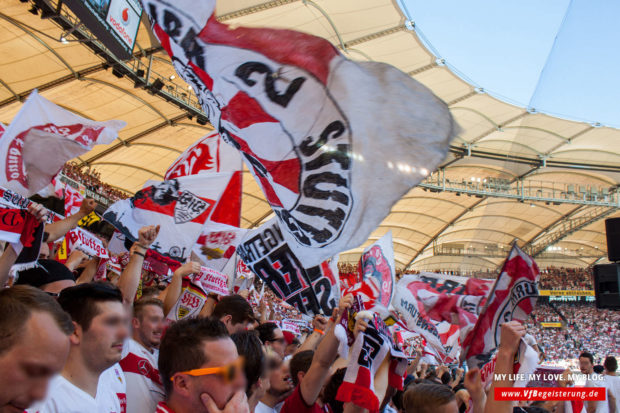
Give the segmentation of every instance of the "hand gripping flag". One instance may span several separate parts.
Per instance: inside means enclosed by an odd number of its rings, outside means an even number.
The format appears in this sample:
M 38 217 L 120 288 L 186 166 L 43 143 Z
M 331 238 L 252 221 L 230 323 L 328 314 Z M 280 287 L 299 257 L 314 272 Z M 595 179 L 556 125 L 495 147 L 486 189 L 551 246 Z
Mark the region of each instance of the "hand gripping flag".
M 333 260 L 311 268 L 305 268 L 289 247 L 280 228 L 278 221 L 274 218 L 259 228 L 248 232 L 237 248 L 238 257 L 279 297 L 302 313 L 310 315 L 321 314 L 330 315 L 337 305 L 340 296 L 337 272 L 337 260 Z
M 488 300 L 475 325 L 462 343 L 463 349 L 462 356 L 467 362 L 470 368 L 480 368 L 490 361 L 499 344 L 500 334 L 500 325 L 511 320 L 525 321 L 528 315 L 533 311 L 538 295 L 537 285 L 539 277 L 539 271 L 535 261 L 514 244 L 489 295 Z
M 213 132 L 201 138 L 185 151 L 180 156 L 170 167 L 165 175 L 165 180 L 206 173 L 235 172 L 212 215 L 211 220 L 218 223 L 239 227 L 241 222 L 242 176 L 242 162 L 239 151 L 225 143 L 219 133 Z
M 294 31 L 259 28 L 232 28 L 217 21 L 214 16 L 215 0 L 196 2 L 192 0 L 144 0 L 143 4 L 152 22 L 154 32 L 169 55 L 177 71 L 194 89 L 210 121 L 225 140 L 242 152 L 245 163 L 261 187 L 267 200 L 277 215 L 284 238 L 305 268 L 316 266 L 342 251 L 361 245 L 389 212 L 393 204 L 429 174 L 444 158 L 457 129 L 446 105 L 422 85 L 392 66 L 376 62 L 354 62 L 347 59 L 327 40 Z
M 126 125 L 125 121 L 114 120 L 103 122 L 97 122 L 83 118 L 56 105 L 40 96 L 37 92 L 33 91 L 0 139 L 0 158 L 3 165 L 0 169 L 0 185 L 26 196 L 31 196 L 48 186 L 53 178 L 67 161 L 91 150 L 95 144 L 110 144 L 118 136 L 118 131 Z
M 131 242 L 135 242 L 138 237 L 138 230 L 142 227 L 148 225 L 160 225 L 162 234 L 150 248 L 167 258 L 183 262 L 191 253 L 192 248 L 199 236 L 203 227 L 212 214 L 221 196 L 231 179 L 233 173 L 218 173 L 202 176 L 196 175 L 160 182 L 147 187 L 136 193 L 132 198 L 116 202 L 104 213 L 103 218 L 113 225 Z

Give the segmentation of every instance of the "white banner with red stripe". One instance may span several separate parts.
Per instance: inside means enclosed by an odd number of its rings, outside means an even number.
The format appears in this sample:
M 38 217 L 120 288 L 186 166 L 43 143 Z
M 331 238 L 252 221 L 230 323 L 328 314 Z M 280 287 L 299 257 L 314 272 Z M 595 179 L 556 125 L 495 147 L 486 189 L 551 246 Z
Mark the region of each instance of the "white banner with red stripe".
M 227 276 L 211 268 L 205 267 L 201 267 L 201 271 L 193 276 L 193 283 L 199 285 L 208 293 L 213 293 L 224 296 L 229 294 L 228 284 L 228 280 Z
M 125 126 L 127 122 L 116 120 L 97 122 L 81 117 L 43 98 L 35 90 L 30 95 L 0 139 L 0 157 L 2 166 L 0 170 L 0 185 L 26 196 L 32 196 L 49 185 L 55 175 L 59 173 L 66 162 L 91 150 L 95 145 L 111 143 L 118 135 L 119 130 Z

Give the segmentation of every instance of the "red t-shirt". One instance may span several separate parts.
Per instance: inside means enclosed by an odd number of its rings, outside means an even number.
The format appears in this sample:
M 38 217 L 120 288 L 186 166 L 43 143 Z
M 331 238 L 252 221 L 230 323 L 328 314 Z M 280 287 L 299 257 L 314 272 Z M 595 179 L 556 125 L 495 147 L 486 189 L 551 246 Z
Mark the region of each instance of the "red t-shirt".
M 295 389 L 293 393 L 286 399 L 279 413 L 331 413 L 331 411 L 327 405 L 322 408 L 315 402 L 313 406 L 308 406 L 301 395 L 300 384 Z

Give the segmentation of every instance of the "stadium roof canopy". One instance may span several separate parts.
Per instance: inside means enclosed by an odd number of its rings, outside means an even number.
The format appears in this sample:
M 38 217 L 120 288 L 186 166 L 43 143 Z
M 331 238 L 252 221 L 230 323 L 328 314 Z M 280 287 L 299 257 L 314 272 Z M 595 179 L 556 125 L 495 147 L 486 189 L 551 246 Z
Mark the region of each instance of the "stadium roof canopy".
M 564 120 L 499 101 L 460 79 L 422 45 L 414 26 L 392 0 L 218 0 L 217 17 L 227 24 L 292 28 L 328 39 L 352 59 L 382 61 L 393 65 L 420 81 L 448 103 L 463 132 L 453 141 L 450 154 L 438 171 L 400 200 L 371 236 L 368 244 L 392 230 L 397 267 L 470 271 L 497 269 L 513 240 L 535 253 L 540 266 L 587 266 L 600 260 L 606 252 L 603 217 L 619 216 L 617 187 L 620 182 L 620 130 Z M 0 122 L 9 123 L 33 88 L 54 102 L 85 117 L 97 120 L 122 119 L 129 123 L 112 145 L 98 147 L 75 161 L 100 171 L 103 181 L 132 194 L 150 179 L 160 179 L 169 165 L 185 148 L 212 129 L 202 116 L 192 90 L 176 76 L 167 56 L 141 25 L 133 58 L 121 63 L 78 23 L 66 6 L 57 10 L 57 0 L 38 0 L 34 3 L 3 0 L 0 12 L 0 53 L 4 58 L 0 65 Z M 245 173 L 242 226 L 255 227 L 272 216 L 270 208 L 250 174 Z M 356 261 L 363 247 L 341 254 L 341 261 Z

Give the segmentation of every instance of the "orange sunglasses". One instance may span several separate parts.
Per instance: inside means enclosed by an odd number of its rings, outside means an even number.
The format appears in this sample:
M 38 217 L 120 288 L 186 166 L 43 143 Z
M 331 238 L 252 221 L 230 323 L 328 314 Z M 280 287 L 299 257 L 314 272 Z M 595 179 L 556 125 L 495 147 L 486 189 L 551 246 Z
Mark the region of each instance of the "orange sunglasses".
M 222 378 L 225 382 L 229 383 L 235 380 L 239 373 L 243 370 L 244 363 L 244 359 L 241 355 L 233 362 L 227 365 L 219 367 L 215 367 L 195 369 L 190 370 L 176 373 L 170 378 L 171 382 L 177 374 L 185 374 L 196 377 L 208 375 L 217 375 Z

